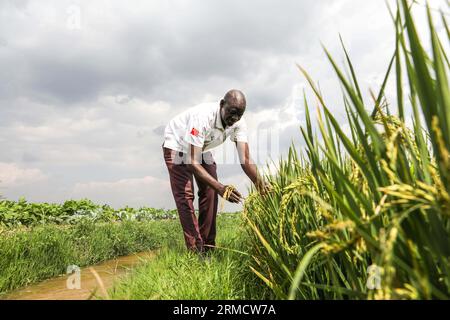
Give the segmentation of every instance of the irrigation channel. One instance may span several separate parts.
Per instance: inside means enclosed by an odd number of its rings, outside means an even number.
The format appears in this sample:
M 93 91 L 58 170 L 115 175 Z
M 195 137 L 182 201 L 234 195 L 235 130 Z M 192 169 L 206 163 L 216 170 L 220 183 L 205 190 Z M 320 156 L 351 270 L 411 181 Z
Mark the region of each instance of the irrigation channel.
M 121 277 L 130 273 L 133 267 L 154 257 L 158 253 L 155 251 L 146 251 L 105 261 L 99 264 L 88 267 L 80 268 L 80 288 L 68 289 L 67 281 L 70 275 L 65 274 L 34 284 L 15 290 L 3 296 L 0 296 L 0 299 L 9 300 L 82 300 L 100 298 L 105 298 L 106 291 Z

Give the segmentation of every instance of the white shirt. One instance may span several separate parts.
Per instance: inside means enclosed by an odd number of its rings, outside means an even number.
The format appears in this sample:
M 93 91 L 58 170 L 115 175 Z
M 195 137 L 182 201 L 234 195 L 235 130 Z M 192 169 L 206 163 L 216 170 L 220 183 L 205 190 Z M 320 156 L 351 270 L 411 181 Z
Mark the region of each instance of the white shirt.
M 189 144 L 199 147 L 204 151 L 214 148 L 223 143 L 229 135 L 231 141 L 236 142 L 238 141 L 247 142 L 247 127 L 243 117 L 230 127 L 223 128 L 220 113 L 220 104 L 216 102 L 212 103 L 203 103 L 194 107 L 190 108 L 179 114 L 169 121 L 165 129 L 163 146 L 170 149 L 187 153 Z

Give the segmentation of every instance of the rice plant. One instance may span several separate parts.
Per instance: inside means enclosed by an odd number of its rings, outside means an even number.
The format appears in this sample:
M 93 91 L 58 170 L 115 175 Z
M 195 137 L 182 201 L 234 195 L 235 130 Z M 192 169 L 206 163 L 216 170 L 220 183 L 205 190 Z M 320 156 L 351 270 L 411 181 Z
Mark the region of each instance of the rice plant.
M 252 270 L 271 291 L 275 298 L 288 299 L 450 299 L 450 93 L 447 75 L 450 64 L 443 45 L 436 32 L 432 16 L 427 6 L 432 53 L 426 51 L 420 39 L 407 0 L 400 0 L 396 14 L 392 14 L 396 37 L 396 46 L 378 95 L 372 94 L 372 103 L 364 101 L 352 63 L 343 44 L 349 75 L 345 74 L 325 48 L 325 53 L 344 89 L 344 103 L 350 130 L 348 137 L 325 102 L 321 93 L 307 72 L 299 66 L 319 103 L 317 121 L 321 139 L 313 131 L 307 98 L 304 99 L 306 126 L 300 129 L 307 147 L 299 152 L 292 144 L 286 159 L 280 160 L 277 174 L 266 177 L 273 186 L 272 192 L 264 196 L 252 193 L 246 201 L 244 213 L 250 240 L 250 252 L 253 257 Z M 395 68 L 396 79 L 396 113 L 392 112 L 384 93 L 389 77 Z M 412 113 L 412 129 L 405 124 L 407 109 Z M 442 18 L 448 41 L 450 33 L 443 13 Z M 406 91 L 402 80 L 405 74 L 408 86 Z

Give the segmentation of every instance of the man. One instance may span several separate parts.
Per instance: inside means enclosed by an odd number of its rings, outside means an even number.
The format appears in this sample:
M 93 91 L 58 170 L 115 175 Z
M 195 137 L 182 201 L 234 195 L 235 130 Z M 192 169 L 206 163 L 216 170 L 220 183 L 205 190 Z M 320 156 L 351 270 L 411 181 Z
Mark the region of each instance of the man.
M 247 137 L 247 125 L 242 117 L 246 108 L 246 100 L 244 94 L 238 90 L 230 90 L 219 103 L 206 103 L 189 109 L 173 118 L 165 128 L 165 138 L 163 147 L 164 158 L 169 172 L 171 188 L 179 215 L 187 248 L 197 252 L 204 252 L 214 248 L 216 233 L 216 217 L 218 205 L 218 195 L 223 196 L 228 186 L 222 184 L 218 181 L 215 162 L 209 150 L 223 143 L 228 136 L 236 145 L 242 169 L 256 186 L 258 190 L 264 190 L 266 186 L 262 178 L 258 175 L 256 165 L 251 161 Z M 198 185 L 199 209 L 199 219 L 196 218 L 193 204 L 194 194 L 193 175 Z M 235 203 L 241 202 L 242 195 L 234 189 L 229 196 L 228 201 Z

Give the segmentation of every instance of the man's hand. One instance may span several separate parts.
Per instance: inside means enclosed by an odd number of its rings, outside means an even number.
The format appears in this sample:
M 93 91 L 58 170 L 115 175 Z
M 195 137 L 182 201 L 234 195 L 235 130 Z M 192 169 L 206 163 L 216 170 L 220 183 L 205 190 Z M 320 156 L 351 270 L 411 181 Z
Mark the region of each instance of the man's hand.
M 262 179 L 259 179 L 255 184 L 255 186 L 258 192 L 263 196 L 267 195 L 271 190 L 272 192 L 272 186 Z
M 243 198 L 241 194 L 233 187 L 228 185 L 223 185 L 219 188 L 218 192 L 221 197 L 225 197 L 224 196 L 226 189 L 230 187 L 233 188 L 232 191 L 227 200 L 230 202 L 235 203 L 240 203 Z

